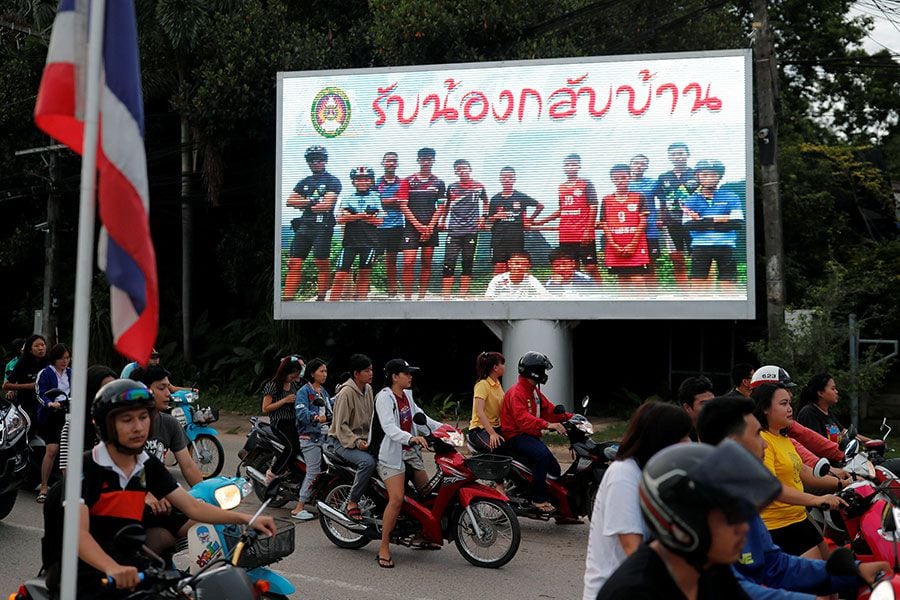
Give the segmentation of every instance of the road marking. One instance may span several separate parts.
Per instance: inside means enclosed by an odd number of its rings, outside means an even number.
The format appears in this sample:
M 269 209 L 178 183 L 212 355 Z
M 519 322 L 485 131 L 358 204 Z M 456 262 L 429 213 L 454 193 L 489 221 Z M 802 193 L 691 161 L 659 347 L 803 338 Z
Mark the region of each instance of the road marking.
M 41 527 L 37 527 L 2 521 L 0 524 L 6 526 L 25 530 L 39 533 L 43 534 L 45 530 Z
M 272 569 L 277 573 L 289 579 L 294 579 L 300 581 L 306 581 L 338 588 L 355 592 L 360 592 L 369 595 L 376 595 L 387 598 L 398 598 L 399 596 L 395 593 L 388 594 L 383 591 L 373 587 L 351 583 L 345 581 L 322 578 L 314 576 L 292 573 Z M 426 597 L 406 597 L 410 600 L 434 600 L 434 599 Z

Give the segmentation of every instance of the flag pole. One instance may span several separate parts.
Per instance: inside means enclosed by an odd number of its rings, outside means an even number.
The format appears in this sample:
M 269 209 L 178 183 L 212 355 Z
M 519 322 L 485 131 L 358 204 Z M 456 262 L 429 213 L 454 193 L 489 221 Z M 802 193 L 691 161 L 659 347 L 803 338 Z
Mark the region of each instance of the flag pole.
M 70 403 L 69 453 L 65 483 L 64 521 L 60 594 L 61 600 L 76 600 L 81 500 L 82 458 L 81 450 L 84 446 L 84 426 L 88 405 L 93 399 L 85 398 L 87 369 L 89 358 L 91 292 L 93 271 L 97 173 L 96 166 L 99 126 L 99 94 L 105 18 L 105 0 L 93 0 L 90 4 L 90 16 L 85 98 L 85 105 L 77 250 L 73 347 L 72 397 L 75 401 Z

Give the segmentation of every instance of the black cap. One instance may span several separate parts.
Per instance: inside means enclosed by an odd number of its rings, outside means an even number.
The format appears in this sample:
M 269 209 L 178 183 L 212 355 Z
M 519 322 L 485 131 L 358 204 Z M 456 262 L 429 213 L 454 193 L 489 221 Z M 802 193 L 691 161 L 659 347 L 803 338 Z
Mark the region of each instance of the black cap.
M 420 369 L 409 364 L 406 360 L 397 358 L 389 360 L 385 365 L 384 369 L 386 376 L 389 376 L 401 373 L 414 373 L 419 371 Z
M 419 149 L 417 153 L 417 158 L 421 159 L 422 158 L 435 158 L 437 152 L 432 148 L 428 147 L 424 147 Z

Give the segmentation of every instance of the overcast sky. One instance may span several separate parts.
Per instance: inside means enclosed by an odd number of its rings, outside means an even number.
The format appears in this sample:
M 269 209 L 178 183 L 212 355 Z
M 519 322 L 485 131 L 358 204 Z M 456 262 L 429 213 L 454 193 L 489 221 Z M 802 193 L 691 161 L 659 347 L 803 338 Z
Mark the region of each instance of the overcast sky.
M 859 0 L 851 11 L 851 15 L 863 14 L 873 17 L 875 21 L 875 26 L 863 43 L 864 48 L 871 53 L 887 47 L 896 55 L 900 55 L 900 3 L 896 0 Z

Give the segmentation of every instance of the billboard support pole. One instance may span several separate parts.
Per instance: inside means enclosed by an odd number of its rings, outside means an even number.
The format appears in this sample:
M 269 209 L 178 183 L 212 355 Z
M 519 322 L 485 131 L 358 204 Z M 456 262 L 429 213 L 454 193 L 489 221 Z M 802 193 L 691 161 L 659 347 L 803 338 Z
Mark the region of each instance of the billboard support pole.
M 572 411 L 574 404 L 573 391 L 574 371 L 573 367 L 572 330 L 580 321 L 526 320 L 507 321 L 509 322 L 484 321 L 493 332 L 496 326 L 500 325 L 502 331 L 503 353 L 507 362 L 507 369 L 503 379 L 504 388 L 509 389 L 518 379 L 517 364 L 520 357 L 526 352 L 531 350 L 541 352 L 549 357 L 554 367 L 550 373 L 548 383 L 542 386 L 542 391 L 553 403 L 566 405 L 567 410 Z

